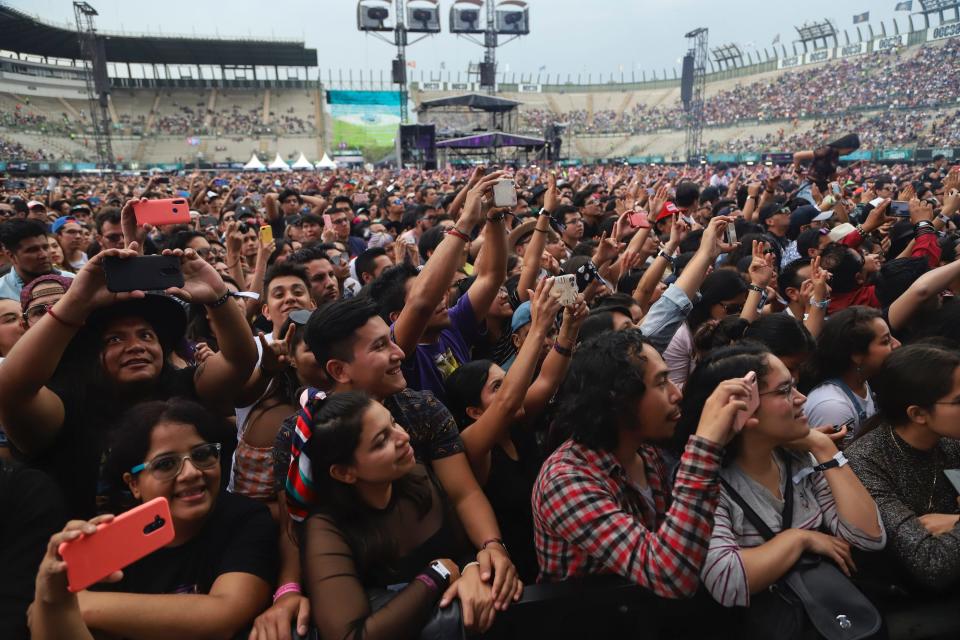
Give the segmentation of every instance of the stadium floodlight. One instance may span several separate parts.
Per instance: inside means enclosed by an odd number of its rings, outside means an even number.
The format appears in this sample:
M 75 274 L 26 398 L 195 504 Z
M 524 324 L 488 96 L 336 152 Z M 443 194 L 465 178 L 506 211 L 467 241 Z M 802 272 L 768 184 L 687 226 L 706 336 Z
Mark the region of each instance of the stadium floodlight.
M 941 13 L 948 10 L 960 8 L 960 0 L 919 0 L 922 7 L 922 13 L 930 14 L 931 13 Z
M 407 7 L 407 31 L 415 33 L 439 33 L 441 29 L 439 10 L 439 0 L 411 0 Z
M 481 9 L 483 5 L 483 0 L 458 0 L 451 6 L 450 13 L 450 32 L 456 34 L 479 34 L 484 32 L 484 28 L 481 22 Z
M 743 66 L 743 53 L 738 44 L 734 43 L 730 43 L 712 49 L 714 60 L 721 69 L 728 68 L 738 68 Z
M 497 33 L 509 35 L 524 35 L 529 34 L 530 30 L 529 17 L 529 10 L 526 2 L 519 0 L 505 0 L 497 5 L 496 18 L 496 29 Z
M 384 32 L 393 30 L 394 26 L 388 23 L 391 17 L 390 3 L 389 0 L 361 0 L 358 4 L 357 11 L 358 29 L 361 31 L 377 31 Z
M 799 40 L 803 45 L 806 51 L 808 43 L 812 44 L 814 49 L 825 48 L 829 45 L 828 40 L 832 40 L 834 46 L 839 46 L 836 27 L 828 18 L 824 20 L 816 22 L 806 23 L 804 25 L 795 27 L 798 33 Z

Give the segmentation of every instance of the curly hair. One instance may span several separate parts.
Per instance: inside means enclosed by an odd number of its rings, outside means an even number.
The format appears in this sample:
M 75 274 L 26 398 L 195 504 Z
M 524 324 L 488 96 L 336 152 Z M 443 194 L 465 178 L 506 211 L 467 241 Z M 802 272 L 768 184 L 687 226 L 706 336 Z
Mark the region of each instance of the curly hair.
M 559 394 L 561 399 L 554 428 L 558 437 L 570 436 L 579 443 L 596 450 L 612 451 L 617 446 L 619 425 L 643 418 L 635 414 L 636 403 L 646 392 L 644 379 L 647 359 L 642 350 L 647 341 L 637 328 L 622 331 L 602 333 L 579 346 L 573 357 L 568 374 Z

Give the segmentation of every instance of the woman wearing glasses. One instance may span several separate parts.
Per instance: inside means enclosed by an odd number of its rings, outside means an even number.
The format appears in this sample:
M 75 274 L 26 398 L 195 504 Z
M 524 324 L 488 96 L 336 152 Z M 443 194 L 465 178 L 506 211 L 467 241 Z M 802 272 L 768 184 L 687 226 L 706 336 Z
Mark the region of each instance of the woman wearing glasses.
M 956 350 L 935 344 L 916 343 L 899 349 L 889 356 L 874 379 L 880 416 L 879 425 L 865 433 L 845 450 L 852 467 L 877 502 L 891 541 L 889 552 L 895 559 L 895 577 L 905 577 L 908 583 L 928 590 L 941 591 L 956 587 L 960 579 L 960 536 L 957 482 L 954 470 L 960 467 L 960 358 Z
M 62 532 L 54 535 L 40 567 L 30 624 L 33 638 L 90 638 L 92 630 L 118 637 L 233 637 L 266 607 L 277 569 L 277 530 L 266 507 L 246 498 L 221 491 L 220 444 L 216 441 L 218 429 L 215 418 L 197 403 L 181 399 L 141 403 L 124 414 L 106 468 L 106 479 L 128 490 L 115 493 L 115 505 L 122 503 L 124 494 L 138 504 L 163 496 L 169 503 L 175 534 L 173 542 L 125 568 L 120 578 L 74 595 L 66 590 L 66 568 L 57 551 L 59 543 L 75 539 L 79 532 L 95 535 L 95 524 L 111 519 L 102 516 L 89 522 L 71 521 Z
M 835 563 L 848 577 L 856 569 L 851 558 L 851 546 L 874 551 L 884 547 L 885 536 L 876 505 L 825 431 L 808 427 L 803 411 L 804 396 L 796 390 L 788 367 L 760 344 L 719 348 L 703 359 L 690 376 L 682 404 L 682 418 L 678 429 L 693 432 L 710 392 L 722 381 L 756 372 L 760 404 L 738 435 L 727 446 L 720 475 L 722 486 L 710 547 L 702 572 L 702 580 L 715 599 L 724 606 L 760 606 L 760 593 L 785 576 L 804 553 L 818 554 Z M 766 542 L 745 512 L 744 503 L 777 535 Z M 787 502 L 793 503 L 790 515 L 783 513 Z

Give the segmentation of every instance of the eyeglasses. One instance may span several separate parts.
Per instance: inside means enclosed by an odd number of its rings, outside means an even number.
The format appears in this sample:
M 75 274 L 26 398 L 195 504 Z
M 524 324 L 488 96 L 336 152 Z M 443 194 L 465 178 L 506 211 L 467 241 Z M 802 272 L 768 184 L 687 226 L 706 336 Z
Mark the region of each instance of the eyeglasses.
M 341 218 L 339 218 L 331 220 L 332 224 L 337 225 L 341 225 L 348 224 L 348 219 L 345 217 Z
M 791 381 L 773 389 L 768 391 L 757 394 L 761 396 L 773 394 L 781 395 L 788 398 L 792 396 L 796 387 L 795 381 L 791 380 Z
M 185 460 L 189 459 L 195 468 L 199 470 L 211 469 L 219 463 L 221 447 L 220 443 L 207 443 L 193 448 L 187 455 L 169 454 L 158 456 L 152 460 L 135 466 L 129 472 L 136 475 L 142 471 L 149 471 L 154 479 L 160 481 L 170 481 L 177 477 L 182 469 Z
M 52 304 L 39 304 L 30 307 L 23 313 L 24 320 L 29 324 L 36 322 L 46 314 L 51 307 L 55 306 Z
M 113 243 L 121 242 L 123 239 L 123 235 L 120 233 L 114 233 L 112 234 L 108 234 L 101 236 L 107 241 Z

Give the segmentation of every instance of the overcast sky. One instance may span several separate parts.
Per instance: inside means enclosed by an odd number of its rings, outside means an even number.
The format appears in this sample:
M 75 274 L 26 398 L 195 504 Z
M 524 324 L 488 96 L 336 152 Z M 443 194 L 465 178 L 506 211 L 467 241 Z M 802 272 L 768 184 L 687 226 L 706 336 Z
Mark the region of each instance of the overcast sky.
M 498 49 L 499 71 L 534 74 L 544 65 L 548 74 L 593 75 L 594 81 L 601 75 L 636 72 L 678 68 L 686 47 L 685 33 L 696 27 L 708 26 L 710 47 L 735 42 L 749 49 L 769 47 L 777 33 L 788 46 L 796 37 L 795 25 L 829 17 L 841 31 L 846 29 L 855 40 L 854 14 L 869 11 L 871 23 L 878 32 L 882 20 L 892 32 L 892 20 L 896 15 L 902 29 L 906 29 L 908 12 L 893 12 L 897 0 L 807 0 L 797 3 L 762 0 L 530 0 L 531 34 Z M 394 47 L 356 30 L 356 0 L 286 0 L 267 2 L 260 0 L 169 0 L 146 2 L 142 0 L 88 0 L 100 13 L 97 24 L 101 30 L 230 37 L 296 38 L 317 49 L 319 66 L 326 78 L 326 69 L 388 70 Z M 446 32 L 451 0 L 441 0 L 441 18 L 444 31 L 409 48 L 407 58 L 416 62 L 415 78 L 423 71 L 439 71 L 443 62 L 447 71 L 465 72 L 469 62 L 482 59 L 482 47 Z M 74 22 L 71 0 L 2 0 L 7 4 L 57 23 Z

